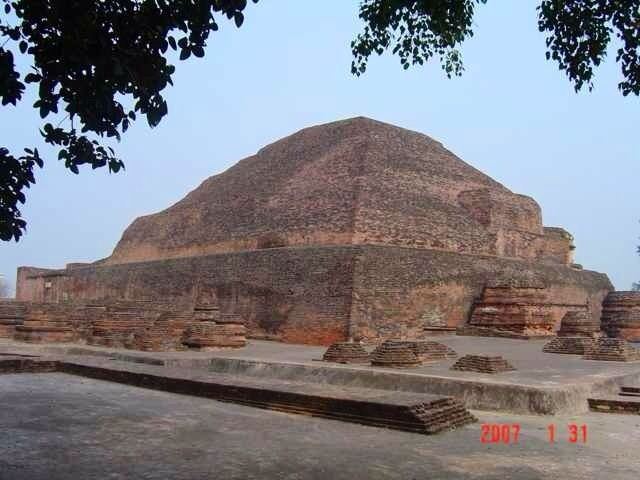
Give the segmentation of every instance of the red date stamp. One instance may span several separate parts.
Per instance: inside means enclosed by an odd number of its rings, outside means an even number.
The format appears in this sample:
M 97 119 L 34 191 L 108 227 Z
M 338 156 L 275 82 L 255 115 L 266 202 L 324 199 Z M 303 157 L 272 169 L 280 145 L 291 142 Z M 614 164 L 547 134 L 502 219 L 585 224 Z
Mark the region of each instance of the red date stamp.
M 520 424 L 481 424 L 481 437 L 480 439 L 481 443 L 502 443 L 506 444 L 513 443 L 518 443 L 519 439 L 520 428 Z
M 588 428 L 586 424 L 576 425 L 578 424 L 568 424 L 566 431 L 566 440 L 571 443 L 587 443 L 588 435 Z M 549 424 L 547 427 L 548 439 L 550 443 L 555 443 L 557 434 L 557 429 L 555 424 Z
M 520 433 L 520 424 L 514 423 L 512 424 L 481 424 L 481 430 L 480 443 L 491 443 L 514 444 L 519 443 Z M 585 424 L 567 424 L 566 429 L 558 428 L 554 423 L 547 425 L 547 438 L 550 443 L 554 443 L 559 440 L 564 440 L 570 443 L 587 443 L 588 437 L 588 426 Z

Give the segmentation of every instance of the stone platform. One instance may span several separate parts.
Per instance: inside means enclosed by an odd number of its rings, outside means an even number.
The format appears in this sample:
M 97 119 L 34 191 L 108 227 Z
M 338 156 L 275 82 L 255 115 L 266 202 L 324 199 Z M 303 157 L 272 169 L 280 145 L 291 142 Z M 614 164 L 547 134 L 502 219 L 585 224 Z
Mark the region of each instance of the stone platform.
M 241 404 L 264 409 L 315 416 L 330 419 L 425 434 L 433 434 L 463 426 L 477 421 L 457 399 L 427 394 L 322 385 L 313 383 L 243 377 L 203 371 L 174 368 L 138 363 L 108 360 L 82 356 L 27 358 L 19 356 L 4 356 L 0 361 L 0 373 L 47 373 L 58 372 L 168 392 L 198 396 L 225 402 Z
M 640 414 L 640 387 L 636 386 L 622 386 L 617 396 L 608 396 L 588 399 L 589 406 L 592 411 L 606 413 Z
M 478 354 L 490 351 L 507 359 L 518 370 L 494 375 L 449 370 L 456 359 L 448 359 L 403 371 L 380 367 L 332 364 L 316 361 L 324 354 L 325 348 L 253 340 L 245 348 L 235 351 L 224 350 L 205 352 L 137 352 L 89 346 L 67 345 L 31 345 L 0 339 L 0 353 L 92 356 L 145 364 L 229 374 L 238 376 L 299 382 L 312 380 L 318 384 L 345 387 L 356 387 L 450 396 L 463 402 L 466 407 L 480 410 L 545 415 L 572 415 L 588 411 L 587 398 L 617 394 L 621 385 L 632 385 L 640 382 L 640 363 L 587 361 L 575 356 L 542 354 L 544 342 L 475 337 L 439 336 L 438 341 L 454 349 L 459 355 Z

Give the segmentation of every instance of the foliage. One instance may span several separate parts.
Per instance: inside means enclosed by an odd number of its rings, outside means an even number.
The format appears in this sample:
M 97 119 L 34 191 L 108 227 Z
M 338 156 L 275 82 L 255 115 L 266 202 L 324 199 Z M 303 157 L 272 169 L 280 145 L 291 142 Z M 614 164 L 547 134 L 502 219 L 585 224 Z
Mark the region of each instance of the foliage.
M 461 74 L 463 70 L 462 58 L 457 47 L 468 37 L 474 36 L 471 28 L 477 2 L 486 4 L 486 0 L 442 0 L 426 1 L 404 0 L 362 0 L 359 16 L 365 23 L 364 31 L 351 43 L 354 59 L 351 66 L 352 73 L 359 76 L 365 72 L 368 59 L 374 52 L 379 55 L 391 47 L 393 54 L 398 55 L 404 70 L 415 64 L 422 65 L 434 56 L 439 57 L 443 68 L 448 76 Z
M 167 59 L 169 49 L 179 51 L 180 61 L 191 57 L 203 57 L 210 33 L 219 30 L 218 17 L 227 17 L 239 28 L 243 22 L 247 0 L 116 0 L 102 1 L 80 0 L 0 0 L 5 17 L 0 17 L 0 99 L 4 107 L 22 101 L 26 83 L 37 86 L 38 98 L 34 105 L 43 120 L 58 113 L 65 116 L 57 126 L 46 122 L 40 131 L 44 141 L 58 149 L 58 159 L 63 160 L 66 168 L 77 174 L 81 165 L 89 165 L 94 169 L 106 166 L 110 172 L 117 172 L 125 166 L 111 148 L 101 145 L 100 138 L 108 137 L 118 139 L 141 114 L 152 128 L 158 125 L 169 109 L 161 93 L 171 83 L 175 68 Z M 0 147 L 0 239 L 18 241 L 27 224 L 21 217 L 19 206 L 25 202 L 24 189 L 35 183 L 34 170 L 36 165 L 42 167 L 43 161 L 36 149 L 24 148 L 24 154 L 16 157 L 5 147 Z M 17 71 L 14 59 L 15 51 L 30 58 L 33 65 L 28 73 Z M 68 121 L 68 126 L 60 127 L 62 121 Z
M 601 64 L 614 37 L 618 39 L 620 45 L 616 52 L 616 60 L 621 66 L 623 79 L 618 87 L 625 96 L 631 93 L 640 96 L 640 0 L 542 0 L 538 8 L 538 30 L 546 34 L 547 58 L 556 62 L 560 69 L 564 71 L 578 92 L 586 85 L 590 91 L 593 87 L 594 68 Z M 380 54 L 389 49 L 399 57 L 403 68 L 418 64 L 422 65 L 433 57 L 438 57 L 447 76 L 460 75 L 464 69 L 461 55 L 458 48 L 465 40 L 473 35 L 472 24 L 476 6 L 487 2 L 485 0 L 362 0 L 359 15 L 365 24 L 364 29 L 352 43 L 353 59 L 351 72 L 359 76 L 366 71 L 368 59 L 373 53 Z

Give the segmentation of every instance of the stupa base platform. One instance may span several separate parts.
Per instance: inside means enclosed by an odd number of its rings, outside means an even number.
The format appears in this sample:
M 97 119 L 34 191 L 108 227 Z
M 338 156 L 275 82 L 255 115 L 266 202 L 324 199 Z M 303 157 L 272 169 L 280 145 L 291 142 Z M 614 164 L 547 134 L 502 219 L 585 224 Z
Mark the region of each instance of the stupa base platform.
M 594 339 L 587 337 L 556 337 L 543 347 L 543 352 L 547 353 L 577 355 L 583 355 L 588 351 L 593 348 Z
M 370 359 L 368 353 L 361 344 L 349 342 L 338 342 L 331 345 L 324 354 L 322 360 L 328 362 L 345 364 L 358 363 L 368 363 Z
M 500 356 L 494 355 L 481 354 L 479 355 L 466 355 L 455 362 L 451 368 L 454 370 L 481 373 L 494 374 L 512 371 L 516 370 L 507 360 Z
M 79 356 L 114 360 L 198 371 L 295 382 L 313 381 L 319 384 L 339 388 L 353 387 L 432 394 L 456 398 L 470 409 L 540 415 L 572 415 L 588 412 L 588 398 L 616 395 L 622 385 L 640 385 L 640 364 L 633 362 L 628 363 L 589 361 L 573 355 L 549 355 L 541 352 L 543 344 L 539 342 L 490 338 L 452 336 L 438 339 L 461 355 L 491 351 L 508 359 L 518 369 L 496 375 L 480 375 L 476 373 L 449 370 L 456 359 L 448 359 L 401 371 L 367 365 L 343 365 L 317 361 L 325 351 L 324 347 L 286 344 L 266 341 L 250 341 L 243 350 L 221 350 L 213 352 L 146 352 L 71 344 L 37 345 L 0 339 L 0 360 L 6 354 L 55 355 L 63 358 Z
M 584 359 L 589 360 L 623 362 L 640 362 L 640 350 L 621 338 L 600 338 L 596 340 L 591 348 L 585 352 Z
M 0 373 L 36 373 L 59 372 L 157 390 L 208 398 L 220 401 L 279 411 L 425 434 L 434 434 L 460 427 L 478 421 L 459 401 L 452 398 L 436 395 L 357 388 L 347 388 L 313 383 L 282 381 L 244 377 L 184 369 L 178 369 L 137 363 L 112 361 L 83 357 L 72 359 L 28 359 L 17 357 L 7 357 L 0 360 Z

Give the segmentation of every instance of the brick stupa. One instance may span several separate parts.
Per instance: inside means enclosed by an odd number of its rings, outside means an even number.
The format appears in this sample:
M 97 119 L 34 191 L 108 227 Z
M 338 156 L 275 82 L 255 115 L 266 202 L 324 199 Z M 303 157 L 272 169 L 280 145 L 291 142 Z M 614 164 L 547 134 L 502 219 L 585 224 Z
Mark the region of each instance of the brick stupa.
M 552 340 L 543 347 L 543 352 L 549 353 L 583 355 L 592 348 L 595 340 L 602 336 L 598 322 L 594 321 L 590 312 L 586 309 L 577 311 L 570 311 L 563 317 L 559 331 L 557 333 L 557 337 Z
M 628 362 L 640 361 L 640 350 L 623 339 L 617 338 L 599 338 L 594 342 L 593 346 L 586 351 L 583 358 L 587 360 L 609 361 Z
M 422 362 L 419 357 L 415 354 L 411 344 L 405 341 L 392 339 L 385 341 L 372 352 L 371 357 L 371 366 L 394 368 L 407 368 L 420 366 Z
M 475 302 L 469 323 L 460 329 L 458 333 L 465 335 L 492 336 L 523 339 L 552 337 L 555 321 L 553 314 L 553 308 L 549 301 L 547 289 L 542 285 L 530 285 L 527 286 L 519 285 L 508 285 L 485 288 L 480 299 Z
M 413 340 L 394 340 L 395 343 L 403 343 L 416 355 L 421 362 L 430 362 L 453 358 L 457 358 L 457 353 L 451 348 L 444 344 L 435 341 L 419 340 L 411 341 Z
M 603 302 L 602 315 L 601 319 L 602 327 L 609 337 L 621 338 L 629 341 L 640 342 L 640 291 L 616 291 L 608 294 Z
M 486 354 L 470 354 L 464 356 L 457 360 L 451 368 L 452 370 L 472 372 L 493 374 L 517 370 L 506 360 L 502 356 Z
M 209 178 L 181 200 L 163 211 L 137 218 L 126 230 L 110 256 L 90 264 L 71 264 L 59 270 L 23 267 L 18 270 L 17 299 L 29 302 L 110 302 L 122 300 L 146 300 L 181 305 L 210 304 L 241 315 L 250 335 L 287 342 L 329 345 L 350 338 L 371 343 L 399 337 L 417 340 L 425 331 L 454 329 L 463 325 L 471 315 L 472 305 L 487 285 L 542 285 L 544 295 L 540 302 L 543 320 L 519 331 L 525 335 L 559 322 L 568 305 L 599 304 L 612 287 L 605 274 L 572 268 L 573 239 L 564 229 L 543 227 L 540 206 L 531 198 L 512 191 L 471 166 L 429 136 L 377 121 L 360 117 L 307 128 L 267 146 L 223 172 Z M 499 318 L 493 319 L 493 326 L 505 323 Z M 512 318 L 508 307 L 503 318 Z
M 349 364 L 352 363 L 369 363 L 369 355 L 362 345 L 356 342 L 336 342 L 327 349 L 323 356 L 323 360 L 328 362 Z

